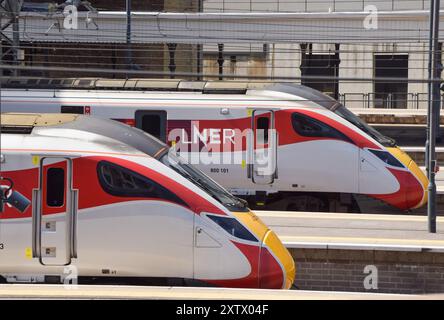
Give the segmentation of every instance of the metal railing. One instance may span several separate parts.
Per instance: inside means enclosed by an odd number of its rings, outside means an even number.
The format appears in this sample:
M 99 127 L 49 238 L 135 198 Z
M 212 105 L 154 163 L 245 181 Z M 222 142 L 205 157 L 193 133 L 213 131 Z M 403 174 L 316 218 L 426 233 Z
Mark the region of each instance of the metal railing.
M 339 95 L 339 100 L 343 105 L 354 108 L 372 108 L 395 109 L 423 109 L 427 108 L 428 94 L 426 93 L 343 93 Z M 441 109 L 444 109 L 444 93 L 441 96 Z
M 226 0 L 208 0 L 204 2 L 204 12 L 217 11 L 227 12 L 244 11 L 265 11 L 288 12 L 325 12 L 330 10 L 334 12 L 337 11 L 364 11 L 368 5 L 374 5 L 378 10 L 385 11 L 408 10 L 425 10 L 429 9 L 430 0 L 377 0 L 373 1 L 363 0 L 324 0 L 320 1 L 306 0 L 270 0 L 266 2 L 259 0 L 248 0 L 244 1 Z M 444 8 L 444 3 L 441 7 Z

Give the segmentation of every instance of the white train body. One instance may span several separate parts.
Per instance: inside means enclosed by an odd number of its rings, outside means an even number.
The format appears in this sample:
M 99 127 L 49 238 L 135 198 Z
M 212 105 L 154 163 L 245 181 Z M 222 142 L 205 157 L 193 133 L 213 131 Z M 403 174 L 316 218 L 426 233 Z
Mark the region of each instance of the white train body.
M 116 122 L 77 115 L 35 115 L 2 114 L 1 155 L 1 188 L 4 193 L 3 210 L 0 214 L 0 275 L 10 281 L 43 281 L 52 276 L 59 277 L 60 281 L 66 281 L 74 274 L 87 277 L 146 277 L 194 279 L 215 285 L 242 287 L 288 288 L 293 284 L 295 270 L 292 258 L 277 237 L 241 202 L 211 180 L 180 161 L 164 144 L 141 131 Z M 7 202 L 14 197 L 21 200 Z
M 419 207 L 426 203 L 427 179 L 415 163 L 390 140 L 373 130 L 334 100 L 312 89 L 301 86 L 278 85 L 265 90 L 249 90 L 244 94 L 205 94 L 201 92 L 182 92 L 44 89 L 5 89 L 2 93 L 2 107 L 4 111 L 25 112 L 75 112 L 113 119 L 138 127 L 169 143 L 175 143 L 182 156 L 217 181 L 234 194 L 281 209 L 330 210 L 337 204 L 340 210 L 353 210 L 355 200 L 361 199 L 360 211 L 365 211 L 370 199 L 378 205 L 387 204 L 392 208 L 407 210 Z M 272 167 L 264 169 L 264 163 Z

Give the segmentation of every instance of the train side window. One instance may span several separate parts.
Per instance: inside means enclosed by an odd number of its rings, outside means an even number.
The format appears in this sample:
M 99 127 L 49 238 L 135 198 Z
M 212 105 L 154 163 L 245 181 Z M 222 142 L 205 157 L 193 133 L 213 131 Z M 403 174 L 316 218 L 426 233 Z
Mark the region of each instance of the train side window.
M 46 189 L 46 203 L 48 207 L 59 207 L 63 206 L 64 202 L 65 188 L 66 183 L 65 182 L 65 172 L 63 168 L 50 168 L 47 170 Z
M 136 127 L 164 142 L 166 142 L 167 116 L 166 111 L 160 110 L 157 111 L 153 110 L 148 111 L 142 110 L 138 110 L 135 114 L 135 121 Z
M 336 129 L 320 121 L 305 115 L 298 113 L 292 113 L 292 124 L 294 129 L 299 135 L 309 137 L 324 137 L 341 140 L 353 143 L 351 139 Z
M 133 171 L 106 161 L 100 161 L 97 168 L 99 181 L 103 189 L 108 193 L 114 196 L 125 197 L 138 197 L 162 199 L 170 201 L 184 206 L 188 206 L 185 202 L 176 195 L 161 185 L 152 180 Z
M 160 116 L 156 114 L 151 114 L 149 115 L 144 115 L 142 118 L 142 130 L 149 133 L 154 136 L 158 138 L 160 138 L 160 132 L 161 134 L 160 125 Z
M 61 113 L 81 114 L 84 114 L 84 106 L 61 106 Z
M 267 144 L 268 142 L 268 136 L 270 125 L 270 119 L 267 117 L 259 117 L 257 120 L 257 143 L 262 144 Z

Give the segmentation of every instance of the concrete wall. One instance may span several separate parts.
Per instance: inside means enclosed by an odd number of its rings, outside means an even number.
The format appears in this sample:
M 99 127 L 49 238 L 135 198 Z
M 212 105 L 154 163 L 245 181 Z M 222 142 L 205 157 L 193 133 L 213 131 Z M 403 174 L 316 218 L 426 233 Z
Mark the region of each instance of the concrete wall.
M 265 58 L 261 56 L 254 56 L 236 55 L 234 60 L 228 55 L 224 56 L 225 61 L 223 65 L 223 74 L 230 75 L 247 76 L 266 76 L 271 69 L 267 67 L 267 62 Z M 205 74 L 210 74 L 217 75 L 219 71 L 219 66 L 217 60 L 217 56 L 213 55 L 204 55 L 204 62 L 203 66 Z M 235 77 L 229 77 L 223 79 L 225 80 L 233 80 L 237 78 Z M 210 80 L 215 78 L 206 78 Z
M 115 44 L 82 44 L 83 51 L 70 49 L 79 47 L 75 44 L 67 43 L 48 44 L 44 43 L 35 44 L 42 47 L 54 46 L 54 50 L 39 50 L 35 52 L 28 48 L 26 50 L 26 60 L 33 60 L 32 65 L 69 66 L 91 68 L 95 67 L 112 68 L 114 64 L 116 69 L 126 69 L 126 62 L 124 49 L 127 45 Z M 165 44 L 133 44 L 133 62 L 143 70 L 150 71 L 169 72 L 168 64 L 170 63 L 168 49 Z M 132 11 L 147 11 L 194 12 L 198 11 L 199 0 L 155 0 L 151 1 L 141 0 L 132 0 Z M 177 46 L 175 57 L 176 63 L 176 72 L 197 72 L 197 46 L 183 44 Z M 97 73 L 86 72 L 23 72 L 23 75 L 35 75 L 53 77 L 98 77 Z M 125 10 L 125 0 L 95 0 L 90 3 L 99 10 Z M 104 74 L 103 76 L 122 78 L 126 74 Z M 46 0 L 33 0 L 33 2 L 49 2 Z M 32 45 L 28 43 L 22 44 L 27 47 Z
M 274 44 L 269 46 L 270 49 L 267 58 L 266 67 L 267 65 L 267 75 L 272 76 L 277 76 L 300 77 L 301 73 L 300 67 L 301 63 L 301 59 L 300 44 Z
M 428 44 L 410 43 L 412 44 L 371 44 L 367 45 L 347 44 L 341 44 L 340 53 L 339 78 L 358 78 L 369 79 L 373 78 L 375 73 L 374 64 L 374 54 L 407 54 L 409 58 L 408 70 L 408 79 L 427 79 L 428 75 L 427 67 L 428 63 Z M 259 56 L 255 53 L 249 57 L 247 53 L 242 53 L 241 57 L 238 52 L 231 52 L 228 45 L 224 51 L 225 62 L 223 72 L 235 75 L 263 75 L 277 77 L 300 77 L 301 55 L 300 44 L 269 44 L 267 55 Z M 364 81 L 360 82 L 343 80 L 339 82 L 339 92 L 348 107 L 355 108 L 374 107 L 373 99 L 375 90 L 373 81 Z M 409 82 L 408 89 L 407 108 L 427 108 L 427 84 L 418 82 Z M 205 54 L 204 61 L 204 73 L 217 73 L 217 55 L 213 50 L 211 54 Z M 313 52 L 326 54 L 335 50 L 334 45 L 326 44 L 313 44 Z M 237 64 L 230 63 L 230 55 L 236 55 Z
M 262 11 L 302 12 L 351 11 L 361 11 L 368 5 L 375 5 L 378 10 L 417 10 L 428 9 L 429 1 L 417 0 L 376 0 L 372 1 L 364 0 L 324 0 L 320 1 L 298 0 L 293 1 L 269 0 L 248 0 L 244 1 L 226 0 L 205 0 L 204 5 L 204 12 L 215 11 L 219 12 Z M 356 45 L 341 44 L 339 77 L 346 78 L 372 78 L 374 74 L 374 53 L 409 54 L 409 79 L 427 79 L 427 70 L 428 58 L 427 54 L 428 44 L 411 43 L 398 45 L 394 44 Z M 255 58 L 254 65 L 258 66 L 261 72 L 245 71 L 245 66 L 252 64 L 243 58 L 243 62 L 229 68 L 231 74 L 265 74 L 269 76 L 289 76 L 300 77 L 301 56 L 299 43 L 294 44 L 277 44 L 269 46 L 269 53 L 262 61 Z M 374 85 L 373 81 L 360 82 L 340 81 L 339 86 L 339 92 L 345 100 L 346 106 L 354 108 L 373 107 L 373 99 Z M 408 108 L 427 108 L 427 84 L 410 82 L 408 86 Z M 214 56 L 206 55 L 204 70 L 218 70 L 213 68 L 217 64 Z M 334 50 L 333 46 L 314 44 L 314 51 L 323 51 L 327 53 L 328 49 Z M 226 54 L 229 55 L 229 45 L 226 45 Z M 440 4 L 444 9 L 444 1 Z M 224 68 L 224 72 L 229 70 Z
M 444 253 L 416 252 L 376 251 L 341 250 L 292 249 L 292 254 L 297 264 L 296 279 L 295 284 L 299 289 L 304 290 L 344 291 L 365 292 L 396 293 L 405 294 L 444 293 Z M 364 268 L 369 265 L 374 265 L 377 269 L 378 278 L 376 290 L 369 290 L 364 287 L 364 280 L 368 274 L 364 273 Z
M 229 0 L 206 0 L 204 3 L 204 8 L 206 12 L 223 12 L 256 11 L 295 12 L 304 12 L 353 11 L 363 11 L 365 7 L 371 5 L 376 6 L 378 10 L 382 11 L 399 10 L 419 10 L 428 9 L 429 1 L 417 0 L 324 0 L 320 1 L 304 0 L 284 1 L 286 0 L 245 0 L 241 1 Z M 444 8 L 443 2 L 440 8 Z
M 373 78 L 373 54 L 371 50 L 366 50 L 362 46 L 352 45 L 346 45 L 342 44 L 340 47 L 340 54 L 339 77 L 356 78 Z M 357 107 L 362 108 L 366 103 L 364 102 L 365 98 L 363 94 L 366 94 L 373 91 L 373 82 L 358 82 L 360 83 L 353 82 L 339 81 L 339 94 L 345 94 L 345 103 L 347 107 Z
M 175 57 L 176 71 L 177 73 L 181 72 L 190 73 L 197 73 L 197 59 L 198 55 L 197 50 L 197 46 L 195 45 L 182 44 L 178 44 L 175 51 Z M 163 72 L 169 72 L 169 64 L 170 62 L 168 46 L 165 44 L 159 44 L 164 47 L 163 58 Z M 186 79 L 186 77 L 177 77 L 179 78 Z
M 164 1 L 165 0 L 149 0 L 151 1 L 143 0 L 132 0 L 131 5 L 133 10 L 142 11 L 164 11 L 164 2 L 168 2 L 168 0 Z M 90 3 L 96 8 L 100 10 L 111 10 L 120 11 L 126 9 L 126 0 L 90 0 Z M 48 3 L 53 2 L 62 3 L 66 0 L 33 0 L 29 2 L 38 3 Z
M 426 53 L 427 49 L 427 45 L 414 43 L 415 44 L 403 44 L 399 45 L 393 44 L 379 44 L 363 46 L 364 45 L 341 45 L 341 52 L 340 77 L 361 78 L 370 78 L 374 76 L 374 54 L 405 54 L 409 55 L 408 76 L 411 79 L 427 79 L 427 64 L 428 58 Z M 362 94 L 375 92 L 373 82 L 361 82 L 363 83 L 340 81 L 339 90 L 341 94 L 345 94 L 349 97 L 347 105 L 351 107 L 363 107 L 362 102 L 357 100 L 362 99 Z M 408 97 L 407 108 L 416 108 L 417 104 L 416 95 L 418 93 L 421 100 L 425 96 L 421 94 L 427 92 L 427 86 L 423 83 L 418 83 L 412 82 L 408 84 L 408 93 L 414 94 Z M 426 101 L 419 101 L 419 108 L 426 108 Z M 371 103 L 369 107 L 374 107 Z
M 85 72 L 59 71 L 40 71 L 36 72 L 28 71 L 22 71 L 22 76 L 29 76 L 31 75 L 49 77 L 96 77 L 101 76 L 115 78 L 125 78 L 125 74 L 117 74 L 108 73 L 103 75 L 99 75 L 95 72 L 88 72 L 87 68 L 127 69 L 126 49 L 126 45 L 116 44 L 86 44 L 81 47 L 81 50 L 76 50 L 77 45 L 69 43 L 34 43 L 32 44 L 25 44 L 25 59 L 29 65 L 34 66 L 70 67 L 85 68 Z M 133 63 L 139 66 L 142 70 L 153 71 L 162 71 L 164 62 L 163 55 L 163 44 L 157 44 L 144 45 L 138 44 L 133 44 Z

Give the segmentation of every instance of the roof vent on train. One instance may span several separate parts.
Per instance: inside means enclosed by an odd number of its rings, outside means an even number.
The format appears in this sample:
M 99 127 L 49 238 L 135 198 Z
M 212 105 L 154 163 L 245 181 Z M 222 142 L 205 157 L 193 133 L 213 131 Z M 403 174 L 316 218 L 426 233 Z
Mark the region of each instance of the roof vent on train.
M 92 90 L 96 89 L 107 90 L 127 90 L 150 91 L 178 91 L 201 92 L 205 94 L 244 94 L 249 90 L 254 89 L 258 90 L 263 89 L 273 83 L 272 81 L 250 81 L 224 80 L 218 81 L 206 80 L 198 81 L 175 79 L 154 79 L 142 78 L 118 79 L 96 78 L 75 78 L 61 79 L 39 78 L 3 78 L 1 81 L 2 87 L 9 88 L 42 89 L 83 89 Z
M 1 133 L 18 134 L 31 134 L 34 127 L 42 127 L 49 126 L 58 125 L 74 121 L 77 119 L 78 115 L 68 114 L 43 114 L 21 113 L 2 113 L 0 123 L 1 123 L 0 128 Z
M 307 100 L 312 101 L 325 108 L 331 111 L 341 104 L 337 100 L 319 91 L 309 87 L 292 83 L 278 83 L 265 87 L 264 90 L 280 92 L 285 93 L 299 97 Z

